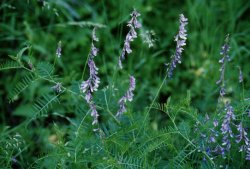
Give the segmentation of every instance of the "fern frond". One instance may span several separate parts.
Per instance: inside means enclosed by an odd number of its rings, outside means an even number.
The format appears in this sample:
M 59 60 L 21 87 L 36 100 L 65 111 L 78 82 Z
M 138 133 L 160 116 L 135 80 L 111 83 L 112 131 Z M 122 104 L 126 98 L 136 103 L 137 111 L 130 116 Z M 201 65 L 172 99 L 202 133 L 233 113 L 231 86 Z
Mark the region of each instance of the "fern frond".
M 154 103 L 152 107 L 154 109 L 167 113 L 168 109 L 167 111 L 167 105 L 166 104 Z
M 118 162 L 119 165 L 123 168 L 127 169 L 127 168 L 129 169 L 134 168 L 132 169 L 137 168 L 142 168 L 142 161 L 139 157 L 123 156 L 116 156 L 116 158 Z
M 170 159 L 169 168 L 171 168 L 176 169 L 174 168 L 184 169 L 185 167 L 186 162 L 186 158 L 187 152 L 186 154 L 185 150 L 181 150 L 176 157 L 174 157 L 171 161 Z
M 176 106 L 171 106 L 166 103 L 162 104 L 158 103 L 154 103 L 152 107 L 154 109 L 161 111 L 165 113 L 172 119 L 174 119 L 174 118 L 180 110 L 180 108 Z
M 160 131 L 160 133 L 164 134 L 168 134 L 179 133 L 179 130 L 176 128 L 174 128 L 170 126 L 167 128 L 165 128 Z
M 148 143 L 139 150 L 142 157 L 143 156 L 147 156 L 148 154 L 149 153 L 150 153 L 156 150 L 166 146 L 165 144 L 166 140 L 165 138 L 161 137 L 160 138 L 154 139 L 150 142 Z
M 48 109 L 51 107 L 54 102 L 59 102 L 58 97 L 61 94 L 59 94 L 55 96 L 56 95 L 50 95 L 46 94 L 41 97 L 37 99 L 33 107 L 33 111 L 34 117 L 35 118 L 39 116 L 41 116 L 47 113 Z
M 0 64 L 0 71 L 4 70 L 15 69 L 22 68 L 22 67 L 18 62 L 14 61 L 6 61 L 1 63 Z
M 42 77 L 47 78 L 48 78 L 52 79 L 53 69 L 54 71 L 54 66 L 49 63 L 45 62 L 42 62 L 38 64 L 37 67 L 37 74 Z
M 186 122 L 184 121 L 180 123 L 178 127 L 178 128 L 180 132 L 183 136 L 188 137 L 191 131 L 190 125 Z
M 23 55 L 25 51 L 31 48 L 31 46 L 27 46 L 23 48 L 17 53 L 16 59 L 17 57 L 17 60 L 20 60 Z
M 36 80 L 38 79 L 33 73 L 29 73 L 23 77 L 21 81 L 17 83 L 13 90 L 11 92 L 9 98 L 10 102 L 14 102 L 12 101 L 16 100 L 20 93 L 21 93 L 30 85 Z

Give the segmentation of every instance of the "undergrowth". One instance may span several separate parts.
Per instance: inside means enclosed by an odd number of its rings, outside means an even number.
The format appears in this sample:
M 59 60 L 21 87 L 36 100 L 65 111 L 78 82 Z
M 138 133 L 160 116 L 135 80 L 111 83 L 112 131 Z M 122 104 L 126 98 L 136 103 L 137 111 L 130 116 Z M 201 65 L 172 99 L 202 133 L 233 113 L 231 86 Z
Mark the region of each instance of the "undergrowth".
M 168 4 L 175 6 L 175 10 L 170 9 L 169 14 L 154 0 L 145 3 L 129 1 L 76 2 L 57 0 L 59 1 L 26 1 L 22 2 L 8 1 L 1 2 L 0 10 L 2 15 L 0 27 L 1 52 L 0 69 L 1 73 L 0 92 L 1 97 L 0 154 L 0 168 L 7 168 L 184 168 L 201 168 L 205 169 L 220 168 L 248 168 L 250 157 L 249 127 L 250 119 L 249 66 L 247 62 L 249 55 L 249 21 L 244 17 L 250 6 L 249 2 L 239 1 L 212 2 L 200 1 L 186 1 L 179 10 L 172 1 Z M 165 17 L 169 24 L 165 22 L 161 15 Z M 32 8 L 35 15 L 30 16 Z M 83 4 L 84 9 L 77 9 Z M 231 16 L 230 21 L 224 16 Z

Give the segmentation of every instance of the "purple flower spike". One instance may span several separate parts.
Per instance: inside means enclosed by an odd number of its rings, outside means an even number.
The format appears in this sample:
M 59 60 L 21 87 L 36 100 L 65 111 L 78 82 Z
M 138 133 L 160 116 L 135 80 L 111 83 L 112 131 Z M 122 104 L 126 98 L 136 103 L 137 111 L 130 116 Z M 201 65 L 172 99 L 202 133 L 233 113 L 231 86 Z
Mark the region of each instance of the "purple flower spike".
M 171 78 L 173 74 L 173 72 L 176 67 L 176 65 L 181 63 L 181 56 L 184 49 L 183 47 L 186 45 L 187 33 L 186 33 L 187 31 L 185 27 L 188 23 L 188 19 L 182 14 L 180 14 L 180 20 L 179 18 L 180 23 L 179 30 L 178 34 L 176 35 L 174 41 L 176 41 L 177 45 L 176 44 L 176 49 L 174 54 L 171 58 L 171 62 L 168 64 L 166 64 L 167 68 L 167 74 L 169 78 Z
M 95 47 L 94 42 L 99 40 L 98 39 L 96 36 L 95 29 L 94 27 L 92 34 L 92 41 L 91 50 L 88 59 L 89 75 L 89 76 L 88 80 L 82 82 L 80 88 L 82 92 L 86 94 L 85 97 L 85 99 L 89 105 L 91 110 L 91 115 L 94 119 L 92 123 L 92 125 L 94 125 L 98 123 L 98 117 L 99 115 L 97 111 L 94 103 L 92 100 L 93 97 L 92 94 L 95 90 L 96 92 L 99 86 L 100 80 L 101 79 L 97 76 L 98 72 L 98 68 L 97 68 L 93 59 L 97 56 L 98 50 L 99 49 Z
M 246 160 L 250 160 L 250 144 L 249 140 L 247 136 L 247 133 L 243 127 L 242 122 L 238 125 L 236 125 L 237 127 L 237 131 L 239 131 L 239 133 L 240 134 L 236 135 L 236 142 L 238 143 L 243 142 L 239 149 L 239 152 L 245 151 L 246 153 Z
M 233 135 L 231 127 L 231 121 L 234 120 L 235 120 L 235 116 L 233 111 L 233 107 L 232 106 L 228 104 L 225 109 L 226 110 L 226 114 L 223 121 L 221 128 L 222 134 L 223 135 L 222 142 L 222 146 L 225 146 L 227 151 L 231 148 L 231 145 L 229 135 L 232 139 L 233 137 Z
M 134 8 L 134 11 L 129 15 L 131 15 L 131 19 L 128 23 L 127 25 L 130 29 L 126 36 L 124 43 L 124 48 L 123 46 L 122 52 L 119 58 L 118 64 L 121 70 L 122 68 L 122 62 L 125 58 L 126 53 L 128 54 L 132 53 L 132 48 L 131 50 L 130 44 L 136 37 L 137 39 L 137 34 L 135 30 L 136 29 L 142 28 L 141 27 L 141 23 L 137 20 L 138 19 L 136 18 L 140 16 L 140 12 L 139 14 Z
M 133 92 L 135 89 L 136 84 L 135 79 L 133 76 L 130 76 L 130 84 L 129 88 L 125 94 L 119 101 L 118 104 L 119 102 L 119 109 L 116 115 L 117 116 L 119 116 L 123 114 L 123 113 L 127 111 L 126 108 L 125 104 L 128 100 L 130 103 L 133 99 L 133 95 L 134 96 Z
M 221 62 L 221 68 L 219 69 L 220 73 L 221 71 L 220 78 L 216 83 L 217 84 L 221 84 L 220 95 L 222 98 L 225 94 L 225 90 L 224 77 L 225 71 L 226 61 L 227 63 L 230 59 L 228 53 L 230 49 L 229 42 L 229 35 L 227 35 L 225 40 L 225 44 L 222 47 L 221 52 L 220 50 L 220 55 L 222 55 L 222 57 L 219 61 L 220 64 Z

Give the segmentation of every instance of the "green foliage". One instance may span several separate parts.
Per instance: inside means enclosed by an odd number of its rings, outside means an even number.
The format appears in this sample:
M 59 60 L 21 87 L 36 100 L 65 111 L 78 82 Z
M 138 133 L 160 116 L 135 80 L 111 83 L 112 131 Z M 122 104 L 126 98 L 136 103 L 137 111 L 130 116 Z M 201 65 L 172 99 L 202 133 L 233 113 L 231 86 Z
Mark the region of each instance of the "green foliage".
M 53 65 L 50 64 L 45 62 L 42 62 L 38 64 L 37 67 L 37 73 L 40 77 L 45 78 L 53 79 L 52 78 L 52 76 L 54 68 Z
M 0 64 L 0 69 L 1 71 L 4 70 L 14 69 L 21 68 L 20 64 L 15 61 L 5 61 L 1 63 Z
M 13 90 L 12 90 L 10 94 L 9 99 L 11 102 L 15 101 L 18 97 L 20 93 L 21 93 L 32 84 L 32 81 L 33 83 L 36 79 L 37 81 L 37 79 L 33 73 L 27 73 L 21 80 L 21 81 L 17 83 Z
M 147 1 L 119 0 L 83 1 L 61 0 L 52 1 L 48 0 L 27 0 L 23 1 L 3 0 L 0 4 L 0 77 L 0 167 L 7 168 L 70 168 L 78 169 L 87 168 L 182 168 L 186 169 L 197 168 L 207 169 L 216 168 L 245 168 L 249 165 L 249 161 L 245 160 L 246 152 L 239 152 L 240 143 L 236 143 L 234 138 L 230 138 L 232 147 L 225 157 L 212 151 L 216 145 L 221 145 L 223 140 L 221 132 L 221 126 L 226 114 L 224 103 L 229 102 L 234 108 L 235 117 L 233 121 L 232 130 L 235 137 L 238 133 L 237 126 L 241 121 L 247 130 L 250 123 L 249 112 L 250 106 L 249 77 L 250 71 L 248 62 L 250 53 L 249 36 L 250 23 L 248 17 L 250 3 L 246 0 L 205 1 L 195 0 L 189 0 L 181 2 L 151 0 Z M 95 59 L 101 81 L 98 91 L 94 92 L 93 98 L 99 115 L 99 124 L 93 127 L 90 107 L 85 100 L 85 94 L 79 89 L 82 81 L 88 79 L 87 59 L 91 44 L 91 31 L 93 27 L 97 27 L 96 33 L 99 40 L 95 45 L 100 49 Z M 178 65 L 172 79 L 163 79 L 167 70 L 163 63 L 168 63 L 175 49 L 174 37 L 178 30 L 178 17 L 181 12 L 189 19 L 187 44 L 183 53 L 182 63 Z M 128 29 L 127 24 L 133 7 L 141 13 L 139 20 L 142 24 L 142 28 L 138 31 L 138 38 L 131 43 L 131 48 L 133 52 L 125 57 L 123 70 L 117 70 L 117 63 Z M 220 52 L 225 36 L 230 33 L 230 54 L 231 61 L 227 64 L 225 73 L 226 97 L 218 99 L 219 95 L 219 88 L 216 82 L 220 77 L 219 65 Z M 118 102 L 128 88 L 130 74 L 136 77 L 136 87 L 133 101 L 127 103 L 127 111 L 120 117 L 115 116 L 119 107 Z M 215 143 L 207 142 L 212 134 L 211 128 L 219 133 Z M 62 41 L 62 54 L 60 58 L 56 57 L 57 43 Z M 243 73 L 243 83 L 238 83 L 240 66 Z M 214 120 L 218 120 L 218 126 L 214 127 Z

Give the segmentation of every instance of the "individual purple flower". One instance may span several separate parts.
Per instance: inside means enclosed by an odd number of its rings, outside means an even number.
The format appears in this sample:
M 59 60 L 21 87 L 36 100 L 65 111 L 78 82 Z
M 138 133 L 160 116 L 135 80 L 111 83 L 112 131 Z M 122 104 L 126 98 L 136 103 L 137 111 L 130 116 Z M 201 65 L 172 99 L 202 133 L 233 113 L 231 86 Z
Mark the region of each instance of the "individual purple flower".
M 57 84 L 56 82 L 56 85 L 52 87 L 51 87 L 56 93 L 60 93 L 62 91 L 61 87 L 62 89 L 62 85 L 59 81 Z
M 217 84 L 221 84 L 220 95 L 222 98 L 225 94 L 225 87 L 224 80 L 225 70 L 226 62 L 228 62 L 230 60 L 229 55 L 228 53 L 230 49 L 229 42 L 229 35 L 227 35 L 225 40 L 225 44 L 222 47 L 221 52 L 220 50 L 220 55 L 222 55 L 222 57 L 219 61 L 220 64 L 221 62 L 221 68 L 219 69 L 221 73 L 220 75 L 220 79 L 215 83 Z
M 120 116 L 121 115 L 125 112 L 127 111 L 125 104 L 127 100 L 126 97 L 127 96 L 123 96 L 119 101 L 118 103 L 119 105 L 119 109 L 116 115 L 116 116 Z
M 220 93 L 221 98 L 222 97 L 226 94 L 224 86 L 221 86 Z
M 174 54 L 171 58 L 171 60 L 169 64 L 166 64 L 167 68 L 167 75 L 170 79 L 172 77 L 174 69 L 176 68 L 177 63 L 181 64 L 181 56 L 184 49 L 183 47 L 186 45 L 187 33 L 186 33 L 187 31 L 185 27 L 188 23 L 188 19 L 182 14 L 180 14 L 180 20 L 179 18 L 180 23 L 179 30 L 178 34 L 176 35 L 174 40 L 176 41 L 177 45 L 176 44 L 176 49 Z
M 242 123 L 241 121 L 239 125 L 235 125 L 237 126 L 237 131 L 239 131 L 239 133 L 240 134 L 236 135 L 236 142 L 238 143 L 243 142 L 243 145 L 240 146 L 239 151 L 240 152 L 245 151 L 246 153 L 246 160 L 250 160 L 250 144 L 249 139 L 248 139 L 246 130 L 243 127 Z
M 92 123 L 92 125 L 98 124 L 98 117 L 99 115 L 96 109 L 96 108 L 95 104 L 91 103 L 90 106 L 91 111 L 91 115 L 94 119 Z
M 129 15 L 131 15 L 131 19 L 128 23 L 127 25 L 130 29 L 126 36 L 124 43 L 124 44 L 121 55 L 120 55 L 119 59 L 118 64 L 121 70 L 122 68 L 122 62 L 125 58 L 126 53 L 127 54 L 130 54 L 132 51 L 130 45 L 131 42 L 136 38 L 137 38 L 137 34 L 135 30 L 136 29 L 140 28 L 141 27 L 141 23 L 137 20 L 137 17 L 141 16 L 140 15 L 140 13 L 139 13 L 134 9 L 132 13 Z
M 130 103 L 133 99 L 133 95 L 134 96 L 133 92 L 135 89 L 136 81 L 135 83 L 135 78 L 132 76 L 130 76 L 130 84 L 129 88 L 126 92 L 124 96 L 123 95 L 121 99 L 120 99 L 118 103 L 119 103 L 119 109 L 116 115 L 116 116 L 120 116 L 121 115 L 125 112 L 127 111 L 126 108 L 125 104 L 128 100 Z
M 56 55 L 59 59 L 61 56 L 62 49 L 61 46 L 61 41 L 59 41 L 58 44 L 56 52 Z
M 215 126 L 211 128 L 210 131 L 210 140 L 208 140 L 209 144 L 211 142 L 215 143 L 216 142 L 216 138 L 219 136 L 219 132 L 216 130 L 215 129 L 216 126 Z
M 226 150 L 228 151 L 230 149 L 231 145 L 229 135 L 232 139 L 233 135 L 231 127 L 231 124 L 232 120 L 235 120 L 235 116 L 234 114 L 233 107 L 229 104 L 227 104 L 225 108 L 226 112 L 224 119 L 221 126 L 222 136 L 223 134 L 222 142 L 222 146 L 226 146 Z
M 226 151 L 225 153 L 225 148 L 221 147 L 223 146 L 217 145 L 213 151 L 215 153 L 222 155 L 222 157 L 225 157 Z
M 98 69 L 95 64 L 94 60 L 93 60 L 96 55 L 97 57 L 98 50 L 99 49 L 95 47 L 94 42 L 94 41 L 98 41 L 98 39 L 96 36 L 95 32 L 95 28 L 94 27 L 92 34 L 92 41 L 90 53 L 88 58 L 89 76 L 88 80 L 82 82 L 80 88 L 83 93 L 85 93 L 85 99 L 89 105 L 91 110 L 91 115 L 94 119 L 92 125 L 97 124 L 98 122 L 98 116 L 99 116 L 94 103 L 92 100 L 92 93 L 98 89 L 100 81 L 100 79 L 97 75 L 98 73 Z
M 218 125 L 218 120 L 214 120 L 213 123 L 214 127 L 217 127 Z

